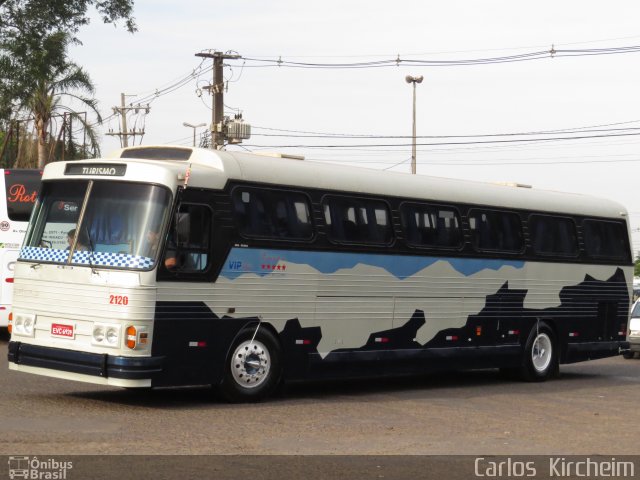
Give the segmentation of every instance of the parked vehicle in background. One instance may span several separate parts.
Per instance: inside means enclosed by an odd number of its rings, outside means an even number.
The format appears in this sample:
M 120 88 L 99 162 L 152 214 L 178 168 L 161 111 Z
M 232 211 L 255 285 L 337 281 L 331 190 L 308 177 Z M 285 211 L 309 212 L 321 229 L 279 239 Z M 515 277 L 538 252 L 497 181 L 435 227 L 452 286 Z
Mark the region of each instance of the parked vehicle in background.
M 0 192 L 5 192 L 0 203 L 0 327 L 7 327 L 8 319 L 13 293 L 14 268 L 26 230 L 30 216 L 40 188 L 42 171 L 30 169 L 0 169 L 0 180 L 3 184 L 0 188 Z
M 624 352 L 624 358 L 629 359 L 633 358 L 636 353 L 640 353 L 640 300 L 637 300 L 632 307 L 631 314 L 628 326 L 628 339 L 630 347 L 629 350 Z
M 640 298 L 640 278 L 636 277 L 634 277 L 633 286 L 633 300 L 634 302 Z

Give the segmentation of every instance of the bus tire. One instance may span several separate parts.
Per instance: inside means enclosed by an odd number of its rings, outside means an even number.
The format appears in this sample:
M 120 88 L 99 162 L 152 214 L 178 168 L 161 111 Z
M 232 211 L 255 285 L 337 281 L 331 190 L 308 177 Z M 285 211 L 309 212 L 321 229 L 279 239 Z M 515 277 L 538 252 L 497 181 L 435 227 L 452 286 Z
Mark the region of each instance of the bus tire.
M 221 394 L 229 402 L 255 402 L 263 399 L 273 392 L 279 383 L 282 369 L 281 360 L 281 350 L 277 338 L 267 329 L 263 327 L 256 332 L 256 328 L 248 328 L 241 331 L 236 338 L 230 350 L 230 354 L 226 362 L 223 379 L 220 389 Z
M 633 359 L 635 355 L 633 351 L 626 351 L 624 352 L 623 353 L 623 358 L 626 359 Z
M 535 324 L 532 329 L 525 345 L 523 362 L 521 370 L 522 378 L 527 381 L 544 381 L 557 375 L 559 366 L 558 359 L 557 345 L 554 332 L 547 323 L 540 321 Z

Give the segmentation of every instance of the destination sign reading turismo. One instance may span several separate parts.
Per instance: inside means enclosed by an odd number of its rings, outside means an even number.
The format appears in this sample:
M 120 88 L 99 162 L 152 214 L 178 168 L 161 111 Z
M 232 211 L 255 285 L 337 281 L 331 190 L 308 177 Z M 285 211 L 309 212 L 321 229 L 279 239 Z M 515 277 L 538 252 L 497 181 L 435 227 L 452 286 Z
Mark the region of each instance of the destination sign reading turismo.
M 83 175 L 106 176 L 124 176 L 126 172 L 126 165 L 116 164 L 67 164 L 65 170 L 65 175 Z

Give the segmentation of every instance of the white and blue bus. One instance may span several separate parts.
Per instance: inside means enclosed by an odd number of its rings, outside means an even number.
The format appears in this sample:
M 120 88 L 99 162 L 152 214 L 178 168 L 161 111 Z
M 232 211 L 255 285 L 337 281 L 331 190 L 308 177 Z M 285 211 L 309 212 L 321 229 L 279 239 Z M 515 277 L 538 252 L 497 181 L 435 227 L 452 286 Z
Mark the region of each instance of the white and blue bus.
M 555 377 L 561 364 L 618 355 L 624 349 L 633 278 L 628 217 L 621 204 L 588 196 L 537 190 L 523 186 L 507 186 L 394 173 L 240 153 L 164 146 L 127 148 L 100 160 L 57 162 L 45 167 L 42 187 L 17 264 L 8 363 L 13 370 L 125 388 L 213 384 L 231 401 L 257 400 L 270 394 L 280 382 L 347 377 L 375 377 L 452 369 L 497 368 L 517 372 L 530 381 Z

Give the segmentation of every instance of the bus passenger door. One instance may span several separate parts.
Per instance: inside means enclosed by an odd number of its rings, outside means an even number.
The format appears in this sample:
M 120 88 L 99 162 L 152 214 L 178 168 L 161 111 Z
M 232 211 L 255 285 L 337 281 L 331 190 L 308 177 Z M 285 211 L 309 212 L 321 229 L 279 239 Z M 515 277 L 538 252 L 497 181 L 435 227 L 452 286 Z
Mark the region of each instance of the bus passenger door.
M 210 306 L 213 300 L 213 289 L 209 287 L 213 276 L 213 238 L 214 216 L 210 192 L 193 188 L 185 190 L 182 195 L 182 201 L 174 213 L 168 230 L 158 271 L 158 283 L 152 354 L 167 357 L 163 378 L 156 381 L 154 385 L 179 385 L 208 383 L 211 366 L 215 364 L 213 357 L 216 352 L 214 346 L 216 341 L 215 330 L 219 320 Z

